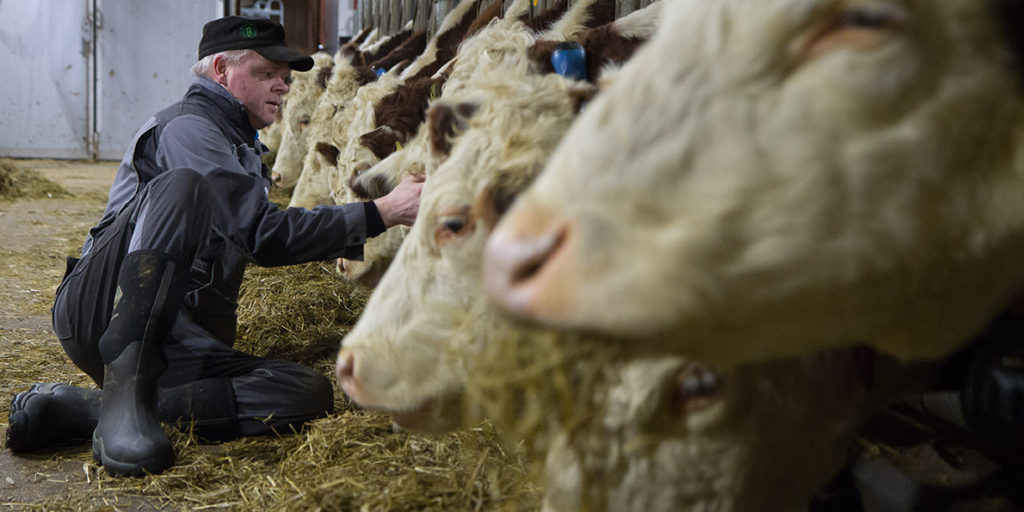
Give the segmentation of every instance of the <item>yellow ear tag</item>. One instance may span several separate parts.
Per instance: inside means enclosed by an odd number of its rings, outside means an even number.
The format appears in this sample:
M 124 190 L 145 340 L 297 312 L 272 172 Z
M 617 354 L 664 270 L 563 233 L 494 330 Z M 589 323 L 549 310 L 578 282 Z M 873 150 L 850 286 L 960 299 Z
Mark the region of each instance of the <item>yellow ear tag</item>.
M 437 84 L 435 83 L 436 84 L 432 84 L 430 88 L 429 99 L 433 100 L 437 98 L 438 97 L 437 90 Z
M 396 151 L 398 151 L 402 150 L 402 146 L 400 142 L 398 141 L 395 142 L 396 147 Z

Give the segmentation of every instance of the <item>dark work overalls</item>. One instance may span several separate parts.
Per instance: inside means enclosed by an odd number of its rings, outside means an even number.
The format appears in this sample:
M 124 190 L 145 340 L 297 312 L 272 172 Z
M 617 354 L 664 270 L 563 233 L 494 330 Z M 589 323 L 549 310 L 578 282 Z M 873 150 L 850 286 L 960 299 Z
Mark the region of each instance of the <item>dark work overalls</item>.
M 259 143 L 242 104 L 219 85 L 205 78 L 198 78 L 181 101 L 156 114 L 139 131 L 121 163 L 101 222 L 89 232 L 80 261 L 69 261 L 69 270 L 58 289 L 52 317 L 55 331 L 70 359 L 102 387 L 104 364 L 96 344 L 108 326 L 114 306 L 117 278 L 126 253 L 155 250 L 189 269 L 184 301 L 162 349 L 168 366 L 157 382 L 161 399 L 175 389 L 191 388 L 171 409 L 184 409 L 194 417 L 196 431 L 221 439 L 278 431 L 329 413 L 334 397 L 329 379 L 311 369 L 292 362 L 265 359 L 233 350 L 236 301 L 246 263 L 274 266 L 343 257 L 360 259 L 367 234 L 366 219 L 370 215 L 372 236 L 382 230 L 377 211 L 364 204 L 281 210 L 267 199 L 268 182 L 259 154 L 266 149 Z

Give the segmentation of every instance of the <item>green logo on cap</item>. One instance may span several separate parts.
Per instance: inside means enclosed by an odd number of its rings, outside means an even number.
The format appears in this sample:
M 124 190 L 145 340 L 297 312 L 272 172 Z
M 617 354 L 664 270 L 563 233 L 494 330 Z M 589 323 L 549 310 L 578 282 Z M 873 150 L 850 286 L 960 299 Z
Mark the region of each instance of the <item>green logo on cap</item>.
M 248 24 L 242 27 L 240 31 L 242 37 L 247 38 L 252 38 L 257 35 L 257 31 L 254 25 Z

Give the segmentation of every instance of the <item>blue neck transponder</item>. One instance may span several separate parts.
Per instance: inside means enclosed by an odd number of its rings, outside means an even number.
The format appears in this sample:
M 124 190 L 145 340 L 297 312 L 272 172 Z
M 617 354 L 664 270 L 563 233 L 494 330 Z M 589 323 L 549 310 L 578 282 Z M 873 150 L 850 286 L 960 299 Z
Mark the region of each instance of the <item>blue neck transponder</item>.
M 579 80 L 587 80 L 586 61 L 586 54 L 584 49 L 578 42 L 567 41 L 559 44 L 553 52 L 550 59 L 556 73 L 567 78 Z

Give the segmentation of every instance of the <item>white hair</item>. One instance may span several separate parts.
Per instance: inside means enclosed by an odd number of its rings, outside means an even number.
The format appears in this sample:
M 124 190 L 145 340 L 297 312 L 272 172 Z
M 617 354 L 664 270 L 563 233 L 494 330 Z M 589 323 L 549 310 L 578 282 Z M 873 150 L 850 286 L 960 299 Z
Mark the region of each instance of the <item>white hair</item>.
M 232 65 L 238 63 L 249 54 L 253 50 L 247 49 L 229 50 L 206 56 L 193 65 L 190 70 L 193 75 L 197 76 L 206 76 L 210 68 L 215 57 L 219 56 L 223 56 L 227 63 Z

